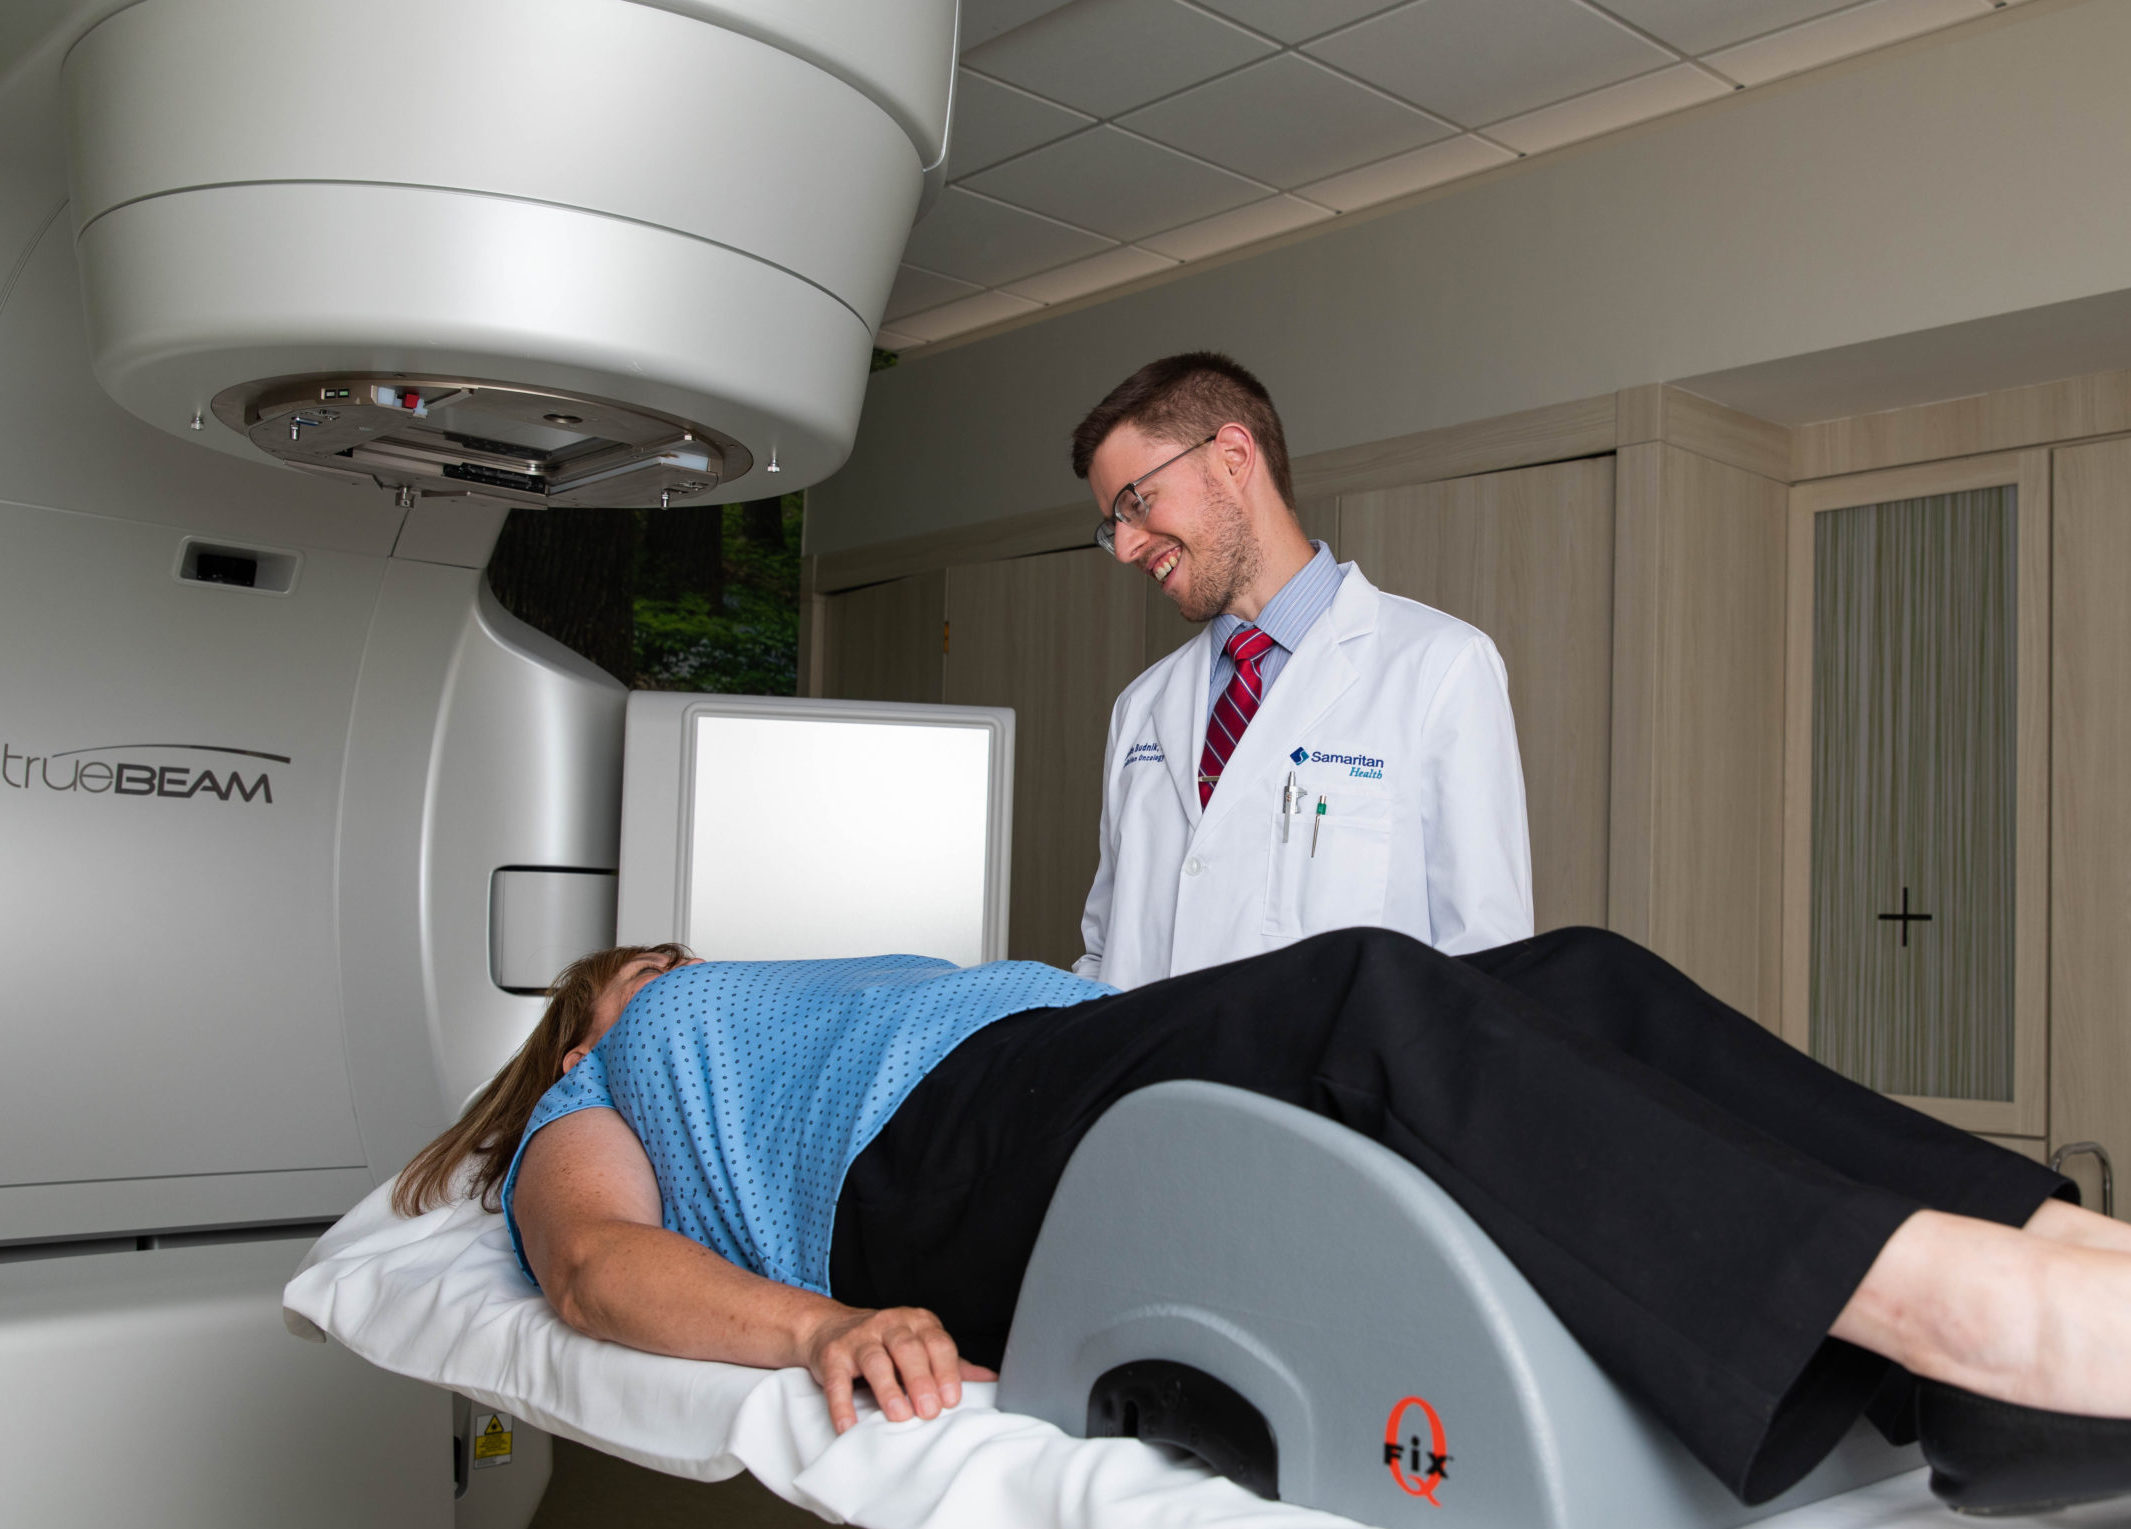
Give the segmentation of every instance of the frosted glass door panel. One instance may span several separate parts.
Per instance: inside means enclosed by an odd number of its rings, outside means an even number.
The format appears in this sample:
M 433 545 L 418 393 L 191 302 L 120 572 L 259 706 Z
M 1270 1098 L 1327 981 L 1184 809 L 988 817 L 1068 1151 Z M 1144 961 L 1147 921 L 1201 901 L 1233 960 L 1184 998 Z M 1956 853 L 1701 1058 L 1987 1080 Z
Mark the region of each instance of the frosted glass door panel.
M 992 731 L 978 727 L 703 715 L 695 720 L 686 943 L 709 959 L 810 959 L 905 953 L 941 957 L 966 966 L 983 960 Z
M 1814 533 L 1811 1043 L 1814 1056 L 1870 1087 L 1895 1095 L 2011 1102 L 2015 1083 L 2015 921 L 2018 701 L 2016 490 L 2002 487 L 1835 510 L 1818 515 Z

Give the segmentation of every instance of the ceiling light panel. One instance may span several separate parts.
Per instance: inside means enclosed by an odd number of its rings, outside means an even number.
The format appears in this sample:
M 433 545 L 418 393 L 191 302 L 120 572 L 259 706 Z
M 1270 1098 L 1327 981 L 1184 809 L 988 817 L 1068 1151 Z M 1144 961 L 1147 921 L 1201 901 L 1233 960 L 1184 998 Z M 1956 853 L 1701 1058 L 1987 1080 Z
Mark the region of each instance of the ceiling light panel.
M 933 208 L 914 228 L 905 252 L 907 262 L 925 269 L 983 285 L 999 285 L 1096 252 L 1114 242 L 950 185 Z
M 1489 129 L 1490 136 L 1525 154 L 1535 153 L 1595 136 L 1731 93 L 1734 87 L 1689 64 L 1681 64 L 1511 119 Z
M 967 186 L 985 194 L 1121 240 L 1131 240 L 1262 198 L 1269 188 L 1106 125 L 1053 144 L 972 177 Z M 928 217 L 913 237 L 910 258 L 920 264 L 916 240 L 931 223 Z
M 1306 51 L 1413 103 L 1468 127 L 1477 127 L 1675 63 L 1675 55 L 1573 0 L 1420 0 L 1308 45 Z
M 884 311 L 884 323 L 892 324 L 906 315 L 939 306 L 949 301 L 975 294 L 983 289 L 976 285 L 905 264 L 900 267 Z
M 1007 288 L 1007 292 L 1046 304 L 1059 303 L 1105 289 L 1172 267 L 1177 261 L 1133 246 L 1122 246 L 1065 267 L 1030 277 Z
M 1349 212 L 1433 187 L 1516 159 L 1512 152 L 1484 139 L 1468 135 L 1397 156 L 1300 188 L 1298 194 L 1342 213 Z
M 958 72 L 947 177 L 954 180 L 1093 124 L 1093 118 L 962 69 Z
M 1994 8 L 1987 0 L 1872 0 L 1866 4 L 1823 17 L 1712 55 L 1705 61 L 1728 77 L 1748 86 L 1758 84 L 1985 14 Z
M 1172 0 L 1076 0 L 964 55 L 964 61 L 977 71 L 1094 115 L 1108 118 L 1276 51 L 1270 43 L 1205 12 Z
M 1690 54 L 1699 54 L 1841 9 L 1856 0 L 1599 0 L 1605 9 Z
M 987 291 L 908 318 L 897 324 L 897 331 L 927 343 L 1039 310 L 1041 304 L 1000 291 Z
M 1288 196 L 1277 196 L 1144 239 L 1145 247 L 1183 261 L 1196 260 L 1282 234 L 1333 215 L 1329 208 Z
M 1286 188 L 1451 136 L 1453 129 L 1433 117 L 1294 54 L 1285 54 L 1204 84 L 1126 116 L 1121 125 L 1274 186 Z
M 1289 44 L 1302 42 L 1390 8 L 1401 0 L 1199 0 L 1204 7 Z

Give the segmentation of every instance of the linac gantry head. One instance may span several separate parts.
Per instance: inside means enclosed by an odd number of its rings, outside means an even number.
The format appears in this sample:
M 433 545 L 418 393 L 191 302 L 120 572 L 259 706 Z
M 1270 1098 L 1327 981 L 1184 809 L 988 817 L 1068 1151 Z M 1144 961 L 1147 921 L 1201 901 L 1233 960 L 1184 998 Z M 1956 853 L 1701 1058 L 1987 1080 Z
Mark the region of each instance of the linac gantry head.
M 822 0 L 799 8 L 769 0 L 367 0 L 361 7 L 279 6 L 268 0 L 97 0 L 62 66 L 76 242 L 94 372 L 113 399 L 151 424 L 211 447 L 409 493 L 458 495 L 512 504 L 634 505 L 725 501 L 805 486 L 840 466 L 853 438 L 879 316 L 926 185 L 944 160 L 956 30 L 955 0 Z

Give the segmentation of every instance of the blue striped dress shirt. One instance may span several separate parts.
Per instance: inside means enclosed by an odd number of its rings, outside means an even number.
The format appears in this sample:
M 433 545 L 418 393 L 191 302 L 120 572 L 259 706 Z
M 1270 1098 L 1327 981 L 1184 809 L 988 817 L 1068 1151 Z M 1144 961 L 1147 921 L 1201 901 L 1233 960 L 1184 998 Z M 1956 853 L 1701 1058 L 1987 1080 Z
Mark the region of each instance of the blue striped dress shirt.
M 1327 544 L 1313 540 L 1314 557 L 1265 604 L 1255 625 L 1275 641 L 1261 662 L 1262 700 L 1309 629 L 1329 610 L 1344 577 Z M 1236 671 L 1225 647 L 1233 633 L 1250 624 L 1226 611 L 1211 620 L 1210 628 L 1214 649 L 1204 714 L 1209 720 L 1214 706 Z

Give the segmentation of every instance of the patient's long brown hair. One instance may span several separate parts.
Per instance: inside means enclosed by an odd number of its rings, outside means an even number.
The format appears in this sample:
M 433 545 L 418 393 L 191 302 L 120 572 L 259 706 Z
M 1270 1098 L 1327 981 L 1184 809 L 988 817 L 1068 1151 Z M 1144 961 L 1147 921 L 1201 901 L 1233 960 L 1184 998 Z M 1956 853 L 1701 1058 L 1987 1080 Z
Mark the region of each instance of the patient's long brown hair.
M 522 1047 L 468 1105 L 456 1123 L 417 1154 L 400 1174 L 392 1195 L 393 1209 L 402 1216 L 414 1216 L 449 1200 L 459 1166 L 470 1157 L 477 1161 L 470 1187 L 488 1209 L 500 1209 L 501 1186 L 537 1101 L 563 1074 L 563 1060 L 589 1033 L 598 997 L 630 962 L 649 955 L 663 956 L 669 965 L 691 958 L 685 947 L 669 943 L 651 946 L 621 946 L 590 953 L 564 968 L 547 991 L 548 1007 Z

